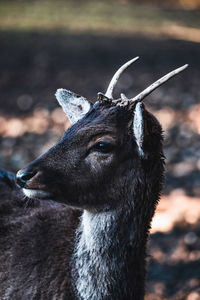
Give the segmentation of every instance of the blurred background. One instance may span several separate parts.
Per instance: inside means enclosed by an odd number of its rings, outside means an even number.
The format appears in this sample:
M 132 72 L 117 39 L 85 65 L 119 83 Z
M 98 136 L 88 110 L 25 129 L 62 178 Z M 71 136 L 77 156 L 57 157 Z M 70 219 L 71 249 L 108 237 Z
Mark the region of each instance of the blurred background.
M 67 88 L 95 102 L 98 91 L 104 92 L 113 74 L 121 64 L 138 55 L 141 59 L 128 69 L 122 77 L 116 89 L 116 96 L 123 91 L 129 96 L 134 96 L 148 85 L 171 70 L 188 62 L 190 67 L 185 71 L 156 91 L 146 99 L 147 108 L 155 114 L 163 126 L 165 139 L 164 148 L 166 159 L 166 181 L 162 197 L 152 225 L 152 232 L 148 247 L 147 300 L 159 299 L 200 300 L 200 143 L 200 0 L 181 0 L 145 1 L 139 0 L 75 1 L 32 1 L 6 0 L 0 2 L 0 166 L 15 172 L 46 150 L 57 141 L 69 124 L 61 109 L 57 105 L 54 95 L 57 88 Z

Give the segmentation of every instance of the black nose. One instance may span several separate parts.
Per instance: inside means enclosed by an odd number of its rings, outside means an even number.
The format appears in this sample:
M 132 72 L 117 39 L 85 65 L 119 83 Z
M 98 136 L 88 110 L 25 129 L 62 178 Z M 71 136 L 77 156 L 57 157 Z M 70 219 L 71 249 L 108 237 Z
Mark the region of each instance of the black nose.
M 37 172 L 24 172 L 23 170 L 19 170 L 21 171 L 18 171 L 16 175 L 17 183 L 19 185 L 22 187 L 24 187 L 27 183 L 36 173 Z

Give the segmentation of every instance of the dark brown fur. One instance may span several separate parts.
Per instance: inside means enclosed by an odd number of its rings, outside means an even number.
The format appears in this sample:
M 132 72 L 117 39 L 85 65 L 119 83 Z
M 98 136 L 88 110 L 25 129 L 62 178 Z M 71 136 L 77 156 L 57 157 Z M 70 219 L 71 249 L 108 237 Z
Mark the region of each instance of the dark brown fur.
M 95 213 L 122 209 L 123 214 L 115 232 L 121 232 L 125 229 L 131 232 L 131 225 L 134 229 L 134 235 L 133 242 L 126 247 L 125 267 L 124 272 L 127 283 L 127 290 L 120 296 L 119 287 L 112 286 L 110 295 L 107 299 L 140 300 L 144 298 L 145 263 L 147 239 L 151 222 L 162 186 L 163 176 L 162 130 L 157 120 L 144 109 L 143 116 L 145 129 L 143 148 L 145 155 L 142 159 L 139 155 L 131 127 L 133 116 L 133 109 L 101 103 L 94 106 L 85 117 L 67 130 L 60 142 L 43 155 L 27 166 L 23 171 L 37 173 L 27 183 L 25 187 L 32 189 L 38 188 L 51 193 L 51 201 L 34 200 L 28 208 L 24 208 L 24 202 L 21 190 L 15 184 L 15 179 L 12 186 L 3 178 L 0 193 L 0 295 L 2 300 L 52 300 L 77 299 L 76 293 L 72 283 L 76 276 L 72 278 L 71 270 L 73 263 L 71 259 L 74 247 L 75 232 L 79 221 L 80 209 L 86 209 Z M 102 153 L 96 153 L 93 147 L 98 138 L 107 136 L 113 142 L 112 159 L 108 160 Z M 74 210 L 71 206 L 79 208 Z M 118 243 L 124 243 L 123 239 Z

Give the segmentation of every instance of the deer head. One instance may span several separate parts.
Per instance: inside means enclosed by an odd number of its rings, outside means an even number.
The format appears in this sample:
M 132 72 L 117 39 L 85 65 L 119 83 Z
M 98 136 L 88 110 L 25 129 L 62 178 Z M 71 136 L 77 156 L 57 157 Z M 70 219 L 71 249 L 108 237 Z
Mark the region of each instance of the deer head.
M 32 198 L 51 199 L 81 208 L 96 209 L 109 208 L 118 205 L 120 201 L 124 201 L 123 194 L 128 193 L 127 186 L 132 190 L 136 189 L 136 186 L 151 185 L 159 194 L 160 188 L 159 182 L 163 171 L 162 138 L 162 129 L 155 117 L 146 110 L 142 100 L 156 88 L 187 67 L 186 65 L 171 72 L 154 83 L 138 95 L 129 100 L 123 93 L 119 99 L 113 99 L 113 90 L 122 72 L 139 57 L 136 57 L 125 64 L 116 72 L 111 81 L 105 94 L 99 93 L 97 102 L 93 105 L 85 98 L 65 89 L 57 89 L 56 97 L 72 124 L 58 143 L 41 156 L 17 173 L 17 182 L 23 189 L 25 195 Z

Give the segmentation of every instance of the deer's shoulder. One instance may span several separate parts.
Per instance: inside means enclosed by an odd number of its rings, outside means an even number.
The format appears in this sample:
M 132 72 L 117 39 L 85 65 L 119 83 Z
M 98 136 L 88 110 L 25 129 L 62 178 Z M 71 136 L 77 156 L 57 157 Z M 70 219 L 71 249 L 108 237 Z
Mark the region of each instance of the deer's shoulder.
M 69 268 L 73 247 L 75 233 L 81 212 L 79 210 L 70 208 L 66 205 L 54 203 L 53 201 L 47 201 L 41 202 L 36 200 L 30 207 L 17 206 L 14 208 L 11 207 L 12 213 L 0 217 L 0 251 L 5 254 L 0 257 L 0 268 L 1 290 L 2 294 L 8 296 L 8 299 L 25 299 L 25 294 L 30 299 L 52 299 L 52 291 L 63 300 L 66 294 L 72 294 L 71 299 L 73 299 L 73 292 L 68 290 L 71 286 L 71 276 Z M 9 288 L 5 283 L 6 281 L 10 282 Z M 37 295 L 38 291 L 42 291 L 40 295 Z

